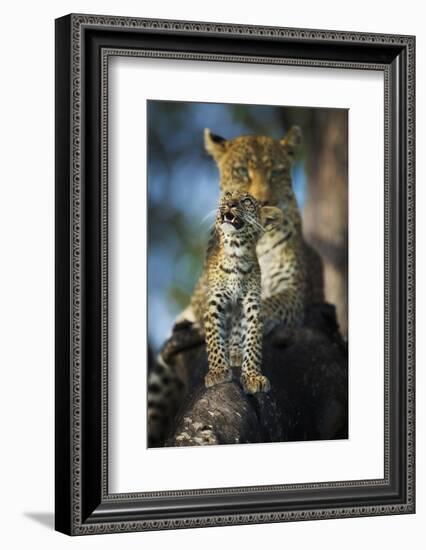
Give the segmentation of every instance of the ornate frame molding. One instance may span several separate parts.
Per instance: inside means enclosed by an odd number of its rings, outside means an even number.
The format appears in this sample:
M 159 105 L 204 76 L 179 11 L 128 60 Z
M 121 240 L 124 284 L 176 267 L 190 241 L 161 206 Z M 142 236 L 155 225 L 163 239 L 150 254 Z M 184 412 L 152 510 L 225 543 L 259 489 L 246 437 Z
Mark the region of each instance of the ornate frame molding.
M 57 208 L 57 265 L 57 357 L 56 361 L 57 435 L 57 529 L 74 535 L 162 529 L 378 515 L 414 512 L 414 258 L 415 80 L 414 37 L 300 29 L 82 15 L 71 15 L 57 20 L 57 171 L 56 176 Z M 383 480 L 344 481 L 340 482 L 149 493 L 109 494 L 107 484 L 107 411 L 108 389 L 107 369 L 108 261 L 108 170 L 107 135 L 108 113 L 108 58 L 119 55 L 158 58 L 311 66 L 384 71 L 385 81 L 385 339 L 385 475 Z M 172 507 L 173 498 L 237 496 L 243 499 L 251 494 L 303 494 L 309 491 L 344 491 L 392 487 L 393 491 L 378 505 L 334 505 L 314 507 L 308 496 L 305 510 L 292 509 L 283 504 L 283 510 L 264 511 L 261 505 L 249 512 L 187 514 L 172 519 L 169 514 L 153 518 L 142 508 L 131 515 L 128 508 L 136 509 L 142 501 L 168 498 Z M 324 57 L 266 55 L 198 52 L 181 49 L 120 46 L 121 35 L 136 40 L 138 35 L 147 41 L 154 36 L 216 38 L 227 36 L 240 44 L 257 39 L 266 44 L 298 44 L 306 53 L 315 45 L 324 44 Z M 98 386 L 88 388 L 84 369 L 90 340 L 85 332 L 88 270 L 92 266 L 89 251 L 95 250 L 87 232 L 94 232 L 93 219 L 97 223 L 100 246 L 98 260 L 99 298 L 96 304 L 98 308 L 99 355 Z M 93 167 L 99 178 L 99 212 L 89 216 L 86 209 L 88 189 L 88 129 L 89 125 L 100 136 L 99 169 Z M 94 453 L 85 440 L 84 428 L 91 410 L 86 405 L 90 392 L 97 389 L 101 395 L 94 413 L 99 447 Z M 403 396 L 401 407 L 406 410 L 403 425 L 396 434 L 396 420 L 393 415 L 395 391 Z M 395 451 L 391 442 L 396 436 L 406 451 L 399 461 L 405 463 L 397 473 L 399 489 L 395 488 Z M 395 388 L 391 361 L 400 361 L 405 383 L 401 388 Z M 93 81 L 87 70 L 96 64 L 101 99 L 91 98 Z M 404 136 L 397 136 L 395 109 L 401 114 L 401 106 L 406 108 Z M 358 59 L 361 46 L 369 45 L 376 53 L 376 58 Z M 89 123 L 90 109 L 98 100 L 100 112 L 99 120 Z M 117 39 L 98 41 L 99 31 L 110 30 Z M 405 334 L 405 342 L 392 343 L 394 334 Z M 395 308 L 395 291 L 404 308 L 402 313 Z M 95 464 L 84 464 L 92 452 Z M 88 483 L 88 471 L 97 479 Z M 394 152 L 398 152 L 398 167 L 395 166 Z M 397 217 L 399 235 L 393 230 Z M 69 400 L 63 401 L 64 391 L 68 391 Z M 60 221 L 64 215 L 70 222 Z M 61 308 L 68 300 L 68 309 Z

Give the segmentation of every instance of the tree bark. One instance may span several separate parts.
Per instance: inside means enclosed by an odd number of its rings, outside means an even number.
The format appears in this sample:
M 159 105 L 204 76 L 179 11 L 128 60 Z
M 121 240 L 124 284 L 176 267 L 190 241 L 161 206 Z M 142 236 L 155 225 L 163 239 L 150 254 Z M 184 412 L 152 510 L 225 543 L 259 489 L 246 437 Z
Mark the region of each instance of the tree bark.
M 326 111 L 317 110 L 313 116 L 310 132 L 308 138 L 308 187 L 307 200 L 303 214 L 304 232 L 307 239 L 322 256 L 324 264 L 325 300 L 336 305 L 338 322 L 342 335 L 346 338 L 348 329 L 348 114 L 346 110 L 335 110 Z

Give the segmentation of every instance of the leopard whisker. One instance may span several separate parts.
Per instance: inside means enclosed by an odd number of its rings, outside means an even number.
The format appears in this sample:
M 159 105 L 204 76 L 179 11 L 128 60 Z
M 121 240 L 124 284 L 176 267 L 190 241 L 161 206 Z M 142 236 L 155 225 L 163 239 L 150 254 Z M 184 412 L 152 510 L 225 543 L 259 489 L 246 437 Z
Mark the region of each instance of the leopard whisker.
M 249 223 L 256 229 L 263 233 L 265 230 L 263 226 L 256 220 L 254 219 L 250 219 Z
M 210 211 L 205 215 L 201 221 L 201 225 L 203 224 L 211 218 L 217 214 L 217 210 L 216 208 Z

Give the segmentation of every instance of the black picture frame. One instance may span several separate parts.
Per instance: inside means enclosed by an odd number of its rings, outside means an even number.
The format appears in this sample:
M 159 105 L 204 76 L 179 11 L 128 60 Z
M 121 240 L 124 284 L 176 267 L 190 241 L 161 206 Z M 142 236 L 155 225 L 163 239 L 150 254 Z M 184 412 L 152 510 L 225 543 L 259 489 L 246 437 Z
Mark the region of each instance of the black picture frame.
M 414 305 L 415 37 L 409 36 L 268 27 L 71 14 L 56 20 L 56 427 L 55 431 L 56 473 L 56 530 L 75 535 L 301 520 L 415 513 L 414 403 Z M 384 479 L 185 491 L 149 493 L 109 494 L 107 475 L 107 401 L 108 397 L 107 362 L 107 168 L 105 147 L 108 106 L 106 90 L 108 57 L 112 55 L 135 55 L 135 51 L 144 57 L 256 63 L 377 70 L 384 72 L 385 160 L 385 282 Z

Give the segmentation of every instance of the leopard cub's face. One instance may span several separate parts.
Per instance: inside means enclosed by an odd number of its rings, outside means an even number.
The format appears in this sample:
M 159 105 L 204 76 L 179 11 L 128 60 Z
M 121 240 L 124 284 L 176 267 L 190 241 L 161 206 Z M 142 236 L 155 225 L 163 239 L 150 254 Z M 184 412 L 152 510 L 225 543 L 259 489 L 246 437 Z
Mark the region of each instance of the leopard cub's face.
M 283 214 L 280 208 L 264 206 L 251 195 L 246 192 L 235 190 L 223 193 L 220 199 L 218 214 L 216 220 L 216 227 L 220 233 L 248 241 L 256 242 L 263 233 L 272 227 L 281 224 L 283 220 Z
M 232 234 L 235 236 L 248 237 L 254 240 L 258 237 L 263 230 L 261 223 L 260 214 L 261 209 L 259 202 L 254 199 L 250 194 L 237 191 L 232 192 L 226 192 L 221 196 L 216 223 L 220 232 L 224 234 Z

